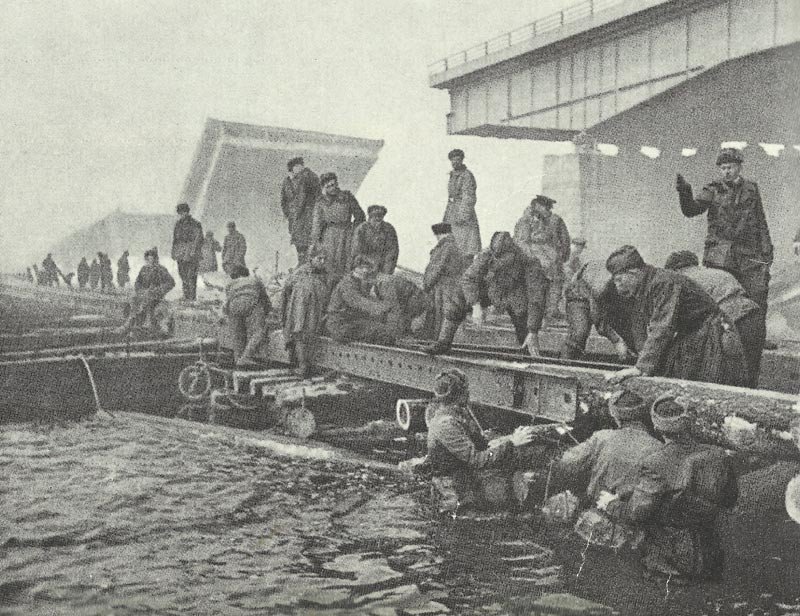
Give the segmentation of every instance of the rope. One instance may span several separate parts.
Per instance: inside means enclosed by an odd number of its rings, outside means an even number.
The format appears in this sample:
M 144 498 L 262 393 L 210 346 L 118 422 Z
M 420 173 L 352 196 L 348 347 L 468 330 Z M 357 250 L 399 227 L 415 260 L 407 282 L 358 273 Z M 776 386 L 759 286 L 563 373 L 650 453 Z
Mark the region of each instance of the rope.
M 86 358 L 82 353 L 77 357 L 82 361 L 88 376 L 92 390 L 96 406 L 98 412 L 105 412 L 112 417 L 115 417 L 114 414 L 107 410 L 102 408 L 95 380 L 91 369 Z

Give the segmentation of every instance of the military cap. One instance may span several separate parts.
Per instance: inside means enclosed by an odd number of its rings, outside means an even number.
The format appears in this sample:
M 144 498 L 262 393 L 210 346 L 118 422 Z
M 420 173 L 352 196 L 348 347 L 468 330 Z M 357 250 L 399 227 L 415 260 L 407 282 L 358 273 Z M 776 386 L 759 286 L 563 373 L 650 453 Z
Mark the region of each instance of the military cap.
M 636 248 L 630 245 L 624 245 L 611 253 L 606 262 L 606 269 L 613 275 L 627 271 L 640 268 L 644 266 L 645 262 Z
M 367 209 L 367 216 L 377 215 L 382 217 L 386 215 L 387 211 L 387 208 L 381 205 L 370 205 Z
M 465 158 L 464 150 L 460 149 L 457 148 L 452 150 L 448 153 L 448 159 L 452 159 L 455 157 Z
M 608 405 L 610 415 L 619 422 L 630 421 L 641 421 L 646 417 L 648 410 L 647 402 L 641 397 L 632 391 L 626 390 L 621 390 L 614 393 L 609 400 Z
M 305 165 L 303 157 L 294 157 L 289 160 L 287 164 L 288 171 L 292 171 L 293 167 L 297 165 Z
M 730 163 L 743 163 L 743 156 L 741 150 L 734 148 L 722 148 L 719 153 L 716 162 L 717 166 Z
M 652 404 L 650 413 L 654 428 L 658 431 L 665 434 L 676 434 L 688 432 L 691 428 L 692 420 L 691 410 L 685 402 L 671 394 L 667 393 L 657 398 Z
M 320 177 L 320 186 L 324 186 L 331 181 L 334 180 L 338 181 L 336 173 L 332 172 L 325 172 Z
M 463 399 L 468 393 L 468 381 L 464 372 L 457 368 L 453 368 L 444 371 L 438 374 L 435 380 L 434 387 L 434 394 L 437 400 L 448 402 Z
M 144 253 L 144 258 L 146 259 L 151 256 L 157 259 L 158 258 L 158 254 L 156 248 L 152 248 L 147 250 Z
M 233 221 L 228 221 L 226 226 L 230 228 L 234 228 L 236 227 L 236 223 Z
M 538 203 L 551 209 L 556 202 L 557 201 L 553 199 L 544 195 L 537 195 L 532 199 L 531 204 Z
M 676 270 L 699 265 L 699 261 L 697 256 L 694 252 L 687 250 L 680 251 L 676 251 L 670 254 L 665 262 L 664 267 L 665 269 Z
M 452 232 L 452 228 L 450 223 L 446 223 L 442 222 L 443 223 L 438 223 L 434 224 L 431 228 L 434 234 L 439 235 L 450 233 Z
M 188 213 L 190 212 L 190 208 L 188 204 L 186 203 L 181 203 L 179 204 L 178 204 L 176 209 L 177 213 Z
M 571 244 L 579 245 L 580 246 L 584 246 L 587 244 L 587 240 L 583 237 L 582 236 L 578 236 L 571 239 Z

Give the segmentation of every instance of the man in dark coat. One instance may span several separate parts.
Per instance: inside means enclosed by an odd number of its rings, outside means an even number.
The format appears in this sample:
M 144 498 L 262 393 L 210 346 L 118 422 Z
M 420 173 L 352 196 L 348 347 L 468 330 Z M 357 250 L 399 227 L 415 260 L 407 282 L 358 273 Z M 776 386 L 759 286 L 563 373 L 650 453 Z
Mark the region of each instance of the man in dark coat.
M 461 278 L 469 263 L 468 258 L 461 252 L 455 239 L 452 234 L 452 226 L 448 223 L 438 223 L 431 226 L 438 243 L 430 252 L 430 259 L 423 276 L 423 290 L 432 296 L 432 334 L 434 338 L 438 337 L 447 314 L 457 311 L 457 307 L 463 300 L 461 289 Z
M 227 234 L 224 239 L 222 250 L 222 267 L 226 274 L 230 275 L 235 266 L 246 267 L 245 258 L 247 250 L 247 245 L 245 237 L 242 233 L 237 230 L 234 220 L 227 223 Z
M 324 320 L 330 294 L 325 252 L 312 245 L 306 254 L 307 261 L 294 270 L 287 279 L 282 290 L 282 319 L 284 339 L 287 348 L 293 352 L 299 377 L 307 378 L 310 374 L 317 337 L 322 334 Z
M 322 194 L 318 197 L 314 209 L 311 237 L 312 243 L 318 246 L 326 252 L 326 261 L 329 274 L 335 283 L 346 273 L 352 269 L 352 242 L 354 229 L 366 219 L 365 215 L 354 195 L 348 191 L 340 190 L 336 173 L 329 172 L 323 174 L 320 179 Z
M 432 472 L 434 486 L 441 496 L 439 510 L 455 514 L 471 509 L 488 509 L 509 505 L 510 490 L 497 490 L 497 483 L 509 484 L 514 470 L 520 466 L 523 460 L 517 449 L 533 441 L 533 427 L 523 426 L 491 448 L 469 407 L 469 388 L 467 378 L 461 370 L 449 369 L 436 376 L 434 387 L 433 415 L 428 427 L 426 467 Z M 498 491 L 505 497 L 499 503 L 495 495 Z
M 161 330 L 161 322 L 164 316 L 164 310 L 160 310 L 164 297 L 175 285 L 175 281 L 164 266 L 159 264 L 157 252 L 151 248 L 144 253 L 145 264 L 138 273 L 134 286 L 135 295 L 130 301 L 126 323 L 120 328 L 119 333 L 126 333 L 136 326 L 143 326 L 148 319 L 152 330 Z
M 665 269 L 676 271 L 698 283 L 715 301 L 738 331 L 744 350 L 748 373 L 747 386 L 757 388 L 761 358 L 766 338 L 765 320 L 759 305 L 747 296 L 743 288 L 732 274 L 721 269 L 715 268 L 701 267 L 696 254 L 690 251 L 678 251 L 671 254 L 665 263 Z
M 291 242 L 295 247 L 298 257 L 298 264 L 304 263 L 306 259 L 306 252 L 311 245 L 312 225 L 315 204 L 321 192 L 319 179 L 315 173 L 306 167 L 302 157 L 295 157 L 288 161 L 287 167 L 290 174 L 284 179 L 281 190 L 281 209 L 288 222 Z
M 698 443 L 691 438 L 692 412 L 687 406 L 668 393 L 653 402 L 651 416 L 654 427 L 666 440 L 641 461 L 638 481 L 629 502 L 617 508 L 609 505 L 609 510 L 620 519 L 643 528 L 645 532 L 643 564 L 650 574 L 677 584 L 695 583 L 710 579 L 720 579 L 724 563 L 724 554 L 717 528 L 717 520 L 722 509 L 732 509 L 738 497 L 737 481 L 729 458 L 720 447 Z
M 89 286 L 92 291 L 96 290 L 100 282 L 101 276 L 101 267 L 99 262 L 95 256 L 90 266 L 89 277 Z
M 463 162 L 465 156 L 463 150 L 455 149 L 449 152 L 448 157 L 452 166 L 448 183 L 448 202 L 442 221 L 450 224 L 457 244 L 465 255 L 474 255 L 480 252 L 482 246 L 478 221 L 475 209 L 477 199 L 476 194 L 477 187 L 475 177 Z
M 561 217 L 551 212 L 556 200 L 543 195 L 537 195 L 531 202 L 515 225 L 514 239 L 527 254 L 538 259 L 542 266 L 546 277 L 550 282 L 547 292 L 547 316 L 553 318 L 562 318 L 559 307 L 563 292 L 564 282 L 564 266 L 570 255 L 571 239 L 565 223 Z
M 113 289 L 113 273 L 110 259 L 106 253 L 98 252 L 98 260 L 100 271 L 100 288 L 101 292 L 111 293 Z
M 198 273 L 201 274 L 218 271 L 217 251 L 219 253 L 222 249 L 221 245 L 215 237 L 213 231 L 206 232 L 201 249 L 201 257 L 198 266 Z
M 380 273 L 393 274 L 397 263 L 399 252 L 399 246 L 396 232 L 393 225 L 383 220 L 388 210 L 382 205 L 370 205 L 367 210 L 367 220 L 356 227 L 354 232 L 352 250 L 352 256 L 364 255 L 371 258 L 377 262 Z
M 423 317 L 429 306 L 428 296 L 424 291 L 410 280 L 398 274 L 390 274 L 378 273 L 374 285 L 375 294 L 378 300 L 389 304 L 391 309 L 386 316 L 386 324 L 394 338 L 400 338 L 411 333 L 412 322 L 419 317 Z
M 80 290 L 84 290 L 89 282 L 90 274 L 90 268 L 88 263 L 86 257 L 82 257 L 77 267 L 77 277 Z
M 49 252 L 43 261 L 41 269 L 44 274 L 45 284 L 48 286 L 60 286 L 60 280 L 63 276 L 62 272 L 53 259 L 52 254 Z
M 614 383 L 633 376 L 664 376 L 682 379 L 734 385 L 744 385 L 747 374 L 741 342 L 735 328 L 727 320 L 711 296 L 693 281 L 674 272 L 647 265 L 635 247 L 627 245 L 614 250 L 605 263 L 618 293 L 625 300 L 630 302 L 630 337 L 638 356 L 635 366 L 619 370 L 607 378 Z
M 377 264 L 368 257 L 358 256 L 352 271 L 344 275 L 333 290 L 328 307 L 326 329 L 331 337 L 341 342 L 358 341 L 380 344 L 394 344 L 395 338 L 385 322 L 385 317 L 392 309 L 392 305 L 387 302 L 380 301 L 371 297 L 369 291 L 375 279 Z
M 492 238 L 489 248 L 478 254 L 462 276 L 460 297 L 447 314 L 437 342 L 425 349 L 429 354 L 438 354 L 449 350 L 459 324 L 464 320 L 471 305 L 474 321 L 481 322 L 483 305 L 493 305 L 498 312 L 503 311 L 508 313 L 513 323 L 518 341 L 532 356 L 539 356 L 538 333 L 541 327 L 546 303 L 546 280 L 541 266 L 537 260 L 525 254 L 516 244 L 508 232 L 496 232 Z
M 128 259 L 129 251 L 126 249 L 118 260 L 117 271 L 117 280 L 119 288 L 124 288 L 130 281 L 129 273 L 130 271 L 130 267 Z
M 690 186 L 679 173 L 676 184 L 681 210 L 686 217 L 693 217 L 707 212 L 708 228 L 705 243 L 703 266 L 725 269 L 735 276 L 749 297 L 760 305 L 766 318 L 770 266 L 773 260 L 773 247 L 758 187 L 755 183 L 740 176 L 743 159 L 741 151 L 733 148 L 724 148 L 716 158 L 722 178 L 705 185 L 696 199 Z
M 179 275 L 182 281 L 184 300 L 196 300 L 196 288 L 199 264 L 202 252 L 204 237 L 201 224 L 190 215 L 190 209 L 188 204 L 182 203 L 177 206 L 178 220 L 174 228 L 171 257 L 177 262 Z

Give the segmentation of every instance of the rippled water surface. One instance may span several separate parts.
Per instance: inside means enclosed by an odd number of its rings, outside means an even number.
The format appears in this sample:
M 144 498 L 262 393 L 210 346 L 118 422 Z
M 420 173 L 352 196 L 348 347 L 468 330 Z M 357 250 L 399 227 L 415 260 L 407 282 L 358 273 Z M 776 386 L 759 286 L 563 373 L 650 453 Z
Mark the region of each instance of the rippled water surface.
M 545 528 L 536 515 L 480 520 L 436 520 L 429 511 L 426 485 L 388 471 L 327 460 L 277 456 L 256 445 L 256 435 L 225 428 L 133 414 L 122 414 L 64 426 L 6 426 L 0 433 L 0 612 L 7 614 L 469 614 L 510 614 L 509 601 L 548 592 L 568 592 L 609 605 L 622 614 L 800 614 L 800 573 L 797 529 L 757 493 L 724 522 L 736 535 L 728 534 L 729 565 L 724 583 L 693 589 L 669 589 L 643 581 L 637 564 L 627 556 L 585 551 L 568 530 Z

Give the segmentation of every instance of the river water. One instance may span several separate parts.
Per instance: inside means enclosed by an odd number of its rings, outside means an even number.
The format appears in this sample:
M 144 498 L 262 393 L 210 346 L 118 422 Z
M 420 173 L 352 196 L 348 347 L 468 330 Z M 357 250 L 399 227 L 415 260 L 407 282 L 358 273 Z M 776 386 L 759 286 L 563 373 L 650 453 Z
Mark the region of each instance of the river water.
M 800 615 L 800 533 L 781 510 L 775 496 L 756 489 L 778 471 L 747 478 L 751 488 L 739 508 L 722 521 L 729 561 L 724 582 L 695 588 L 669 588 L 643 580 L 637 564 L 630 557 L 589 550 L 567 529 L 546 527 L 537 515 L 483 519 L 436 519 L 428 507 L 427 486 L 415 479 L 361 464 L 278 455 L 253 444 L 253 433 L 131 413 L 60 426 L 4 426 L 0 435 L 0 613 L 25 615 L 186 614 L 507 614 L 514 602 L 546 593 L 566 592 L 610 606 L 619 614 Z

